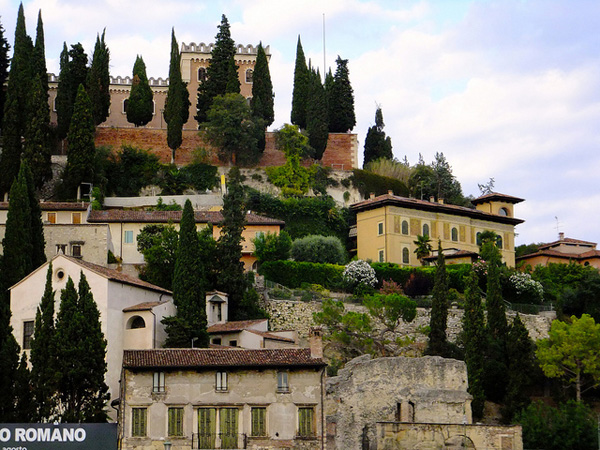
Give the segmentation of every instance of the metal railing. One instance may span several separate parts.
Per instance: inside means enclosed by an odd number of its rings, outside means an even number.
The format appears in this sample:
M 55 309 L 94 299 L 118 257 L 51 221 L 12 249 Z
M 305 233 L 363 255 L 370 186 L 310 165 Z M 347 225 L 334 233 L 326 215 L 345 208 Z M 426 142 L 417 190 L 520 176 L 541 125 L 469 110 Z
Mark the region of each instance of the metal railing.
M 203 449 L 216 450 L 222 450 L 247 449 L 247 438 L 246 434 L 240 433 L 233 434 L 227 433 L 212 433 L 202 434 L 194 433 L 192 436 L 192 450 L 199 450 Z

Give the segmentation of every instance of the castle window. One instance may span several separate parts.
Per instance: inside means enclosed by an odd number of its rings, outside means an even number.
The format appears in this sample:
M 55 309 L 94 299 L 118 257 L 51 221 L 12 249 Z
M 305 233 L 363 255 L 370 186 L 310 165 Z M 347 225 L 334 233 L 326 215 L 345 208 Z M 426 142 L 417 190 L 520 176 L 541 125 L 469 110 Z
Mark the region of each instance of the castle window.
M 401 226 L 401 230 L 402 234 L 407 235 L 409 234 L 409 226 L 407 221 L 405 220 L 403 220 Z
M 125 114 L 127 113 L 127 110 L 129 99 L 124 99 L 122 105 L 122 113 Z
M 247 69 L 246 72 L 246 83 L 252 83 L 253 81 L 253 70 L 251 69 Z
M 205 67 L 201 67 L 199 68 L 198 69 L 198 81 L 201 83 L 207 80 L 207 72 Z
M 451 240 L 456 242 L 457 240 L 458 242 L 458 231 L 456 227 L 453 227 L 451 231 Z
M 428 224 L 424 224 L 423 227 L 422 235 L 424 236 L 428 236 L 430 235 L 430 231 L 429 226 Z
M 405 246 L 402 250 L 402 260 L 403 264 L 409 264 L 410 260 L 409 249 L 406 247 Z

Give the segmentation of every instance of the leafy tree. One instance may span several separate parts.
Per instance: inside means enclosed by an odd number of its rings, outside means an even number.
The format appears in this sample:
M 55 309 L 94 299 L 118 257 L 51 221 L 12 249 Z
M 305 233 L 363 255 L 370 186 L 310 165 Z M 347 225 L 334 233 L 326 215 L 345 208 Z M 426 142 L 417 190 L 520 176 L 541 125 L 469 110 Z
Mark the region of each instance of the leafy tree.
M 291 249 L 291 255 L 294 260 L 319 263 L 326 263 L 343 265 L 346 261 L 346 252 L 341 242 L 337 237 L 333 236 L 310 235 L 293 241 Z
M 301 133 L 296 125 L 285 124 L 277 130 L 275 135 L 278 148 L 282 150 L 286 156 L 286 164 L 283 166 L 273 166 L 266 169 L 269 181 L 276 186 L 282 189 L 282 194 L 285 196 L 293 195 L 298 196 L 302 196 L 306 194 L 310 187 L 311 175 L 309 170 L 301 165 L 301 159 L 311 153 L 309 139 Z
M 425 354 L 443 356 L 448 356 L 448 345 L 446 333 L 448 310 L 448 287 L 447 276 L 444 257 L 441 245 L 441 241 L 438 241 L 438 254 L 432 296 L 432 302 L 430 322 L 430 329 L 428 345 Z
M 539 246 L 543 244 L 541 243 L 533 243 L 529 244 L 522 244 L 518 246 L 515 247 L 515 257 L 518 257 L 530 254 L 535 253 L 539 250 Z
M 141 56 L 137 56 L 133 69 L 133 79 L 130 94 L 127 105 L 127 121 L 134 124 L 136 127 L 145 125 L 152 120 L 154 107 L 153 100 L 153 94 L 148 81 L 145 64 Z
M 10 61 L 9 54 L 10 46 L 4 34 L 4 28 L 0 22 L 0 86 L 4 86 L 8 78 L 8 70 L 10 66 Z M 6 97 L 5 89 L 0 89 L 0 133 L 1 135 L 4 113 L 4 109 Z
M 331 92 L 329 108 L 329 131 L 334 133 L 339 132 L 346 132 L 353 129 L 356 123 L 354 107 L 354 95 L 349 79 L 348 60 L 341 59 L 338 55 L 336 62 L 337 66 L 334 78 L 334 82 Z
M 353 311 L 346 311 L 343 302 L 329 299 L 323 302 L 322 311 L 312 315 L 316 324 L 325 325 L 327 332 L 325 339 L 329 341 L 342 353 L 344 360 L 348 360 L 356 356 L 367 353 L 377 356 L 394 356 L 402 353 L 402 348 L 412 341 L 409 339 L 395 338 L 398 329 L 401 325 L 401 321 L 412 322 L 416 316 L 416 303 L 412 300 L 399 294 L 385 295 L 378 294 L 365 299 L 364 303 L 367 309 L 367 313 L 360 313 Z
M 378 106 L 375 115 L 375 125 L 369 128 L 365 139 L 364 154 L 364 160 L 363 165 L 366 169 L 366 165 L 370 162 L 381 158 L 390 160 L 393 159 L 392 146 L 390 137 L 386 137 L 384 130 L 383 132 L 384 125 L 381 107 Z
M 200 125 L 208 120 L 208 113 L 215 97 L 221 95 L 228 93 L 239 93 L 239 80 L 237 92 L 234 88 L 236 83 L 232 79 L 237 76 L 237 69 L 234 74 L 235 64 L 234 57 L 236 53 L 235 43 L 231 36 L 229 23 L 225 15 L 222 15 L 221 23 L 218 27 L 219 30 L 215 38 L 215 43 L 212 50 L 210 64 L 207 69 L 207 78 L 198 86 L 197 109 L 196 119 Z
M 171 163 L 175 163 L 175 150 L 180 147 L 182 142 L 182 131 L 184 123 L 181 113 L 184 106 L 182 101 L 183 97 L 180 92 L 181 84 L 179 81 L 181 79 L 180 66 L 180 55 L 177 41 L 174 32 L 172 28 L 170 64 L 169 67 L 169 86 L 165 105 L 164 116 L 167 126 L 167 142 L 172 151 Z
M 322 84 L 319 72 L 311 69 L 309 73 L 309 83 L 307 93 L 309 100 L 306 105 L 306 127 L 309 137 L 310 146 L 314 149 L 314 157 L 320 161 L 327 146 L 328 138 L 328 117 L 327 102 L 325 90 Z
M 101 36 L 97 35 L 93 56 L 87 77 L 87 90 L 92 106 L 92 112 L 95 126 L 105 122 L 109 114 L 110 102 L 110 94 L 109 90 L 110 82 L 109 70 L 110 54 L 109 50 L 105 42 L 105 29 Z
M 416 245 L 414 252 L 419 260 L 421 261 L 422 265 L 424 265 L 424 258 L 430 255 L 432 251 L 431 240 L 428 235 L 418 235 L 417 240 L 412 242 Z
M 218 149 L 218 154 L 221 161 L 236 164 L 251 164 L 258 161 L 261 154 L 258 145 L 258 135 L 265 128 L 261 119 L 252 116 L 251 110 L 243 96 L 239 94 L 231 93 L 214 97 L 210 108 L 207 113 L 208 122 L 205 123 L 205 136 L 209 143 Z
M 600 348 L 600 324 L 597 324 L 591 316 L 585 314 L 580 318 L 571 316 L 571 323 L 562 322 L 557 320 L 553 321 L 548 339 L 537 340 L 537 348 L 536 355 L 546 377 L 563 379 L 575 387 L 576 399 L 579 403 L 582 393 L 593 387 L 597 387 L 600 383 L 600 361 L 597 353 L 589 350 Z
M 107 169 L 107 175 L 108 181 L 106 189 L 106 195 L 114 194 L 118 196 L 138 196 L 141 189 L 146 186 L 153 184 L 157 184 L 157 173 L 160 171 L 161 167 L 158 157 L 146 150 L 127 145 L 123 145 L 122 149 L 117 154 L 111 153 Z
M 137 247 L 144 257 L 145 264 L 139 278 L 166 289 L 172 290 L 173 286 L 173 276 L 179 239 L 179 234 L 172 224 L 166 225 L 147 225 L 142 229 L 137 238 Z
M 77 190 L 82 182 L 93 182 L 94 176 L 94 168 L 95 146 L 94 138 L 95 128 L 93 120 L 90 100 L 82 84 L 80 84 L 73 112 L 73 119 L 69 128 L 68 140 L 69 144 L 67 162 L 63 177 L 62 194 L 63 198 L 74 198 Z
M 461 336 L 464 348 L 465 362 L 467 366 L 468 380 L 468 391 L 473 397 L 471 406 L 474 417 L 479 419 L 483 417 L 483 412 L 485 399 L 485 395 L 483 383 L 484 371 L 485 335 L 485 325 L 484 312 L 481 299 L 478 276 L 476 272 L 471 269 L 466 282 L 464 314 L 462 324 L 463 331 Z
M 461 186 L 452 173 L 452 169 L 445 157 L 442 153 L 436 153 L 435 159 L 430 165 L 426 165 L 422 159 L 419 162 L 413 169 L 412 173 L 409 180 L 409 186 L 413 195 L 417 198 L 426 199 L 433 197 L 437 199 L 443 199 L 446 203 L 463 206 L 469 206 L 470 201 L 463 196 Z
M 283 126 L 276 130 L 275 137 L 278 150 L 279 149 L 285 154 L 286 158 L 297 156 L 300 160 L 311 155 L 311 149 L 309 143 L 308 137 L 300 131 L 297 125 L 284 124 Z
M 266 55 L 261 42 L 258 46 L 257 51 L 256 62 L 254 68 L 252 82 L 253 82 L 252 89 L 251 107 L 253 115 L 260 118 L 264 121 L 264 125 L 268 126 L 272 124 L 274 120 L 274 93 Z
M 260 263 L 268 261 L 286 260 L 289 259 L 292 242 L 288 233 L 283 229 L 279 234 L 271 233 L 263 233 L 259 234 L 251 241 L 254 245 L 254 255 Z
M 52 280 L 53 266 L 50 261 L 48 267 L 44 292 L 40 304 L 37 308 L 33 336 L 31 343 L 31 363 L 32 367 L 31 378 L 35 403 L 37 409 L 34 421 L 43 422 L 51 420 L 56 407 L 55 389 L 55 372 L 57 368 L 55 356 L 55 325 L 54 321 L 55 303 L 55 292 L 52 288 Z
M 196 227 L 193 209 L 191 203 L 188 199 L 185 204 L 180 225 L 179 238 L 177 249 L 173 279 L 173 297 L 177 310 L 176 318 L 169 318 L 163 322 L 167 327 L 168 338 L 165 344 L 168 347 L 188 347 L 194 339 L 199 347 L 208 347 L 207 321 L 205 307 L 205 294 L 207 286 L 207 280 L 205 262 L 201 258 L 200 244 Z
M 98 310 L 85 276 L 82 271 L 77 291 L 71 277 L 68 278 L 65 289 L 61 291 L 61 302 L 56 321 L 56 357 L 58 362 L 57 381 L 57 398 L 59 402 L 59 421 L 73 423 L 78 422 L 85 423 L 106 422 L 105 404 L 108 399 L 108 388 L 105 383 L 106 363 L 105 359 L 107 342 L 101 330 Z
M 310 74 L 307 65 L 300 38 L 298 35 L 294 75 L 294 83 L 292 97 L 291 123 L 302 129 L 305 129 L 307 125 L 307 112 L 310 84 Z

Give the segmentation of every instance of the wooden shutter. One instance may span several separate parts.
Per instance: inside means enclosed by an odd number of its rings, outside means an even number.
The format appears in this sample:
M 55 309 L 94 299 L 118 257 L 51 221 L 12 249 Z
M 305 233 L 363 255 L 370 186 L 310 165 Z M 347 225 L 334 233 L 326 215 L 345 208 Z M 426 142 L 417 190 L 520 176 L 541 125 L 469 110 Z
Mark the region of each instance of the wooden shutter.
M 220 411 L 220 425 L 221 447 L 227 449 L 234 449 L 238 448 L 238 408 L 222 408 Z
M 215 449 L 216 431 L 216 408 L 198 408 L 198 449 Z

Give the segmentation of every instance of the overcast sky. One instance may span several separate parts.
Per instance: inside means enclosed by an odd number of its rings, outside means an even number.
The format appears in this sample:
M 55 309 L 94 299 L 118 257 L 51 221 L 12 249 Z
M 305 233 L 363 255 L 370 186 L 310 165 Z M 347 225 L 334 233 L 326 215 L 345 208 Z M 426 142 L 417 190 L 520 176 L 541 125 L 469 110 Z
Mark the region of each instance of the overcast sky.
M 93 0 L 33 0 L 24 2 L 28 33 L 34 37 L 38 10 L 42 9 L 49 71 L 58 74 L 58 61 L 63 42 L 81 42 L 90 56 L 97 33 L 106 27 L 106 38 L 111 54 L 111 75 L 130 75 L 136 54 L 142 54 L 150 77 L 166 77 L 168 72 L 170 31 L 174 26 L 178 42 L 213 42 L 222 13 L 228 17 L 235 43 L 269 45 L 272 55 L 270 67 L 276 98 L 275 128 L 289 121 L 296 43 L 300 34 L 305 53 L 323 73 L 323 17 L 325 21 L 326 67 L 334 69 L 337 55 L 349 60 L 350 78 L 354 90 L 361 165 L 365 132 L 373 123 L 377 103 L 382 107 L 387 134 L 392 138 L 394 157 L 416 163 L 420 153 L 426 162 L 432 162 L 436 152 L 443 152 L 467 195 L 479 195 L 477 184 L 495 178 L 495 190 L 527 200 L 516 206 L 516 216 L 527 221 L 517 227 L 517 244 L 554 241 L 559 230 L 571 238 L 600 242 L 600 5 L 597 0 L 432 0 L 428 1 L 378 0 L 225 0 L 213 1 L 191 0 Z M 0 19 L 9 42 L 13 43 L 18 1 L 0 0 Z

